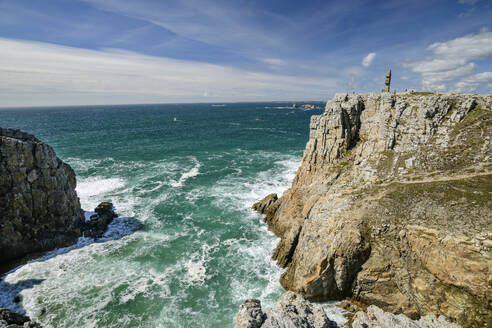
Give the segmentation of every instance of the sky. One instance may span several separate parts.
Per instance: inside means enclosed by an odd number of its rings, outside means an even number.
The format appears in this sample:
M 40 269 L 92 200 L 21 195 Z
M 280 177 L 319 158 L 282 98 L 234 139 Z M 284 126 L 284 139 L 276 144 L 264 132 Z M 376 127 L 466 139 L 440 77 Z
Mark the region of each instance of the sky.
M 337 92 L 363 92 L 382 91 L 386 69 L 392 69 L 392 90 L 401 91 L 405 89 L 492 94 L 492 0 L 416 0 L 408 1 L 346 0 L 342 1 L 320 0 L 18 0 L 0 0 L 0 107 L 112 104 L 300 100 L 328 100 Z

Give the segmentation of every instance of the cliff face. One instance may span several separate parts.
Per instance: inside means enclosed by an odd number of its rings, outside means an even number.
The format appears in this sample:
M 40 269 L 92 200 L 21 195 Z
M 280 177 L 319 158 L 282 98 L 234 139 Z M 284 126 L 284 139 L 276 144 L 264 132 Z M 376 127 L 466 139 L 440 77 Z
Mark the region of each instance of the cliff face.
M 350 297 L 395 313 L 404 313 L 414 318 L 428 313 L 443 314 L 466 326 L 483 325 L 492 315 L 491 271 L 492 267 L 492 109 L 492 96 L 478 96 L 457 94 L 387 93 L 373 93 L 362 95 L 337 94 L 327 105 L 324 113 L 311 119 L 310 134 L 301 165 L 290 189 L 278 200 L 273 194 L 255 205 L 256 209 L 265 214 L 268 225 L 281 239 L 274 255 L 280 265 L 287 268 L 280 281 L 284 287 L 302 294 L 308 299 L 320 301 Z
M 28 253 L 47 250 L 68 245 L 74 242 L 81 234 L 81 228 L 84 222 L 84 218 L 75 189 L 76 184 L 75 175 L 71 167 L 60 160 L 50 146 L 40 141 L 30 134 L 18 130 L 6 129 L 0 129 L 0 263 L 23 256 Z

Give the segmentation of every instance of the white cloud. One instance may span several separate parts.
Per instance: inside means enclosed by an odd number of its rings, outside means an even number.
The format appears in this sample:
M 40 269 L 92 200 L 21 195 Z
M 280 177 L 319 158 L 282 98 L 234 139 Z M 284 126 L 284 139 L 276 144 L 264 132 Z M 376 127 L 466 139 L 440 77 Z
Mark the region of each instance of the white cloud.
M 258 58 L 258 60 L 265 63 L 269 65 L 276 66 L 285 66 L 288 64 L 285 60 L 278 58 Z
M 83 0 L 96 8 L 146 21 L 164 28 L 184 38 L 240 51 L 251 56 L 267 48 L 288 50 L 288 46 L 277 33 L 296 25 L 286 17 L 270 14 L 264 11 L 259 12 L 252 7 L 233 1 L 219 2 L 212 0 L 182 0 L 168 1 L 150 0 L 146 1 L 122 0 Z M 259 16 L 271 21 L 273 26 L 282 26 L 282 29 L 262 29 L 258 21 Z
M 376 56 L 376 54 L 375 52 L 371 52 L 371 53 L 364 57 L 361 63 L 364 67 L 369 67 L 372 63 Z
M 455 84 L 456 89 L 461 92 L 474 92 L 478 89 L 480 85 L 485 84 L 486 84 L 489 89 L 492 85 L 492 72 L 484 72 L 482 73 L 476 74 L 469 77 L 463 79 Z
M 492 32 L 482 31 L 481 33 L 474 35 L 472 34 L 446 42 L 438 42 L 429 46 L 428 49 L 433 52 L 435 56 L 453 59 L 467 59 L 465 60 L 482 59 L 492 55 Z
M 337 86 L 338 81 L 330 78 L 318 78 L 262 73 L 220 65 L 149 56 L 115 49 L 99 50 L 91 50 L 55 45 L 46 43 L 5 39 L 0 39 L 0 107 L 15 106 L 91 104 L 152 103 L 181 102 L 258 100 L 291 99 L 322 99 Z
M 414 72 L 421 74 L 423 88 L 427 90 L 448 90 L 449 83 L 454 81 L 454 87 L 460 87 L 459 81 L 463 81 L 463 85 L 468 85 L 466 79 L 470 78 L 478 68 L 478 65 L 471 60 L 481 60 L 492 56 L 492 32 L 488 32 L 485 29 L 478 34 L 472 34 L 445 42 L 438 42 L 430 45 L 427 50 L 431 52 L 431 56 L 416 62 L 404 64 L 403 67 L 409 67 Z M 477 90 L 482 82 L 473 83 Z

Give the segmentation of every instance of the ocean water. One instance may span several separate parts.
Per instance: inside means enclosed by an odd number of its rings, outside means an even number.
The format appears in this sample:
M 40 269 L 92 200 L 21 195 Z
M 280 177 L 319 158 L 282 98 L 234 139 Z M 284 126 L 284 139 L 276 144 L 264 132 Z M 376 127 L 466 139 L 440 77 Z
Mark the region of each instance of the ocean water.
M 5 275 L 0 283 L 0 306 L 24 311 L 46 327 L 233 327 L 236 313 L 243 300 L 251 297 L 260 298 L 265 308 L 269 308 L 283 291 L 278 281 L 282 271 L 270 258 L 278 239 L 267 228 L 261 217 L 250 209 L 253 203 L 272 192 L 281 193 L 289 187 L 301 160 L 303 150 L 308 139 L 310 115 L 322 113 L 322 109 L 306 110 L 290 108 L 290 104 L 274 103 L 237 103 L 221 105 L 199 104 L 103 106 L 0 110 L 0 126 L 26 130 L 52 146 L 60 158 L 71 165 L 77 176 L 77 190 L 83 209 L 90 211 L 101 201 L 112 201 L 119 215 L 103 238 L 97 242 L 81 237 L 77 245 L 53 251 Z M 14 304 L 13 297 L 22 296 L 22 302 Z

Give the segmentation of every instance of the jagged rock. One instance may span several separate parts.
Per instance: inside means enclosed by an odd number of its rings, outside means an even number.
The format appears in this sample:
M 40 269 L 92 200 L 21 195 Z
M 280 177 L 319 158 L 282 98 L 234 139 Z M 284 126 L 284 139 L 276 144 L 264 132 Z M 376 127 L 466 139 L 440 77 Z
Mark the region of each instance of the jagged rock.
M 35 322 L 31 321 L 31 319 L 25 315 L 14 312 L 7 309 L 0 308 L 0 327 L 17 328 L 41 328 L 41 325 Z
M 278 207 L 278 201 L 277 203 L 278 198 L 277 194 L 273 193 L 268 195 L 267 195 L 264 199 L 253 204 L 252 208 L 256 211 L 262 214 L 266 214 L 266 222 L 273 215 Z
M 30 321 L 30 318 L 22 314 L 17 313 L 9 310 L 7 309 L 1 308 L 0 311 L 0 320 L 4 320 L 5 321 L 9 324 L 23 325 L 26 322 Z
M 0 133 L 0 236 L 0 263 L 21 257 L 26 254 L 35 251 L 42 251 L 64 246 L 73 243 L 81 233 L 81 227 L 84 220 L 78 197 L 75 191 L 76 184 L 74 171 L 57 157 L 53 149 L 30 134 L 17 130 L 1 128 Z
M 441 316 L 437 317 L 433 314 L 427 315 L 417 320 L 412 320 L 404 315 L 402 314 L 397 315 L 385 312 L 376 306 L 372 305 L 367 308 L 367 312 L 360 311 L 355 314 L 352 324 L 352 328 L 460 328 L 460 326 L 449 322 L 445 317 Z
M 414 319 L 432 312 L 442 314 L 464 325 L 484 326 L 488 317 L 492 317 L 490 282 L 490 272 L 492 265 L 492 233 L 488 227 L 492 226 L 492 110 L 492 96 L 452 94 L 393 93 L 371 93 L 362 95 L 337 94 L 327 105 L 324 114 L 311 117 L 310 138 L 305 149 L 302 162 L 291 187 L 270 206 L 266 219 L 270 229 L 281 238 L 274 255 L 281 266 L 287 266 L 280 282 L 285 288 L 303 294 L 307 299 L 322 301 L 352 297 L 367 304 L 374 304 L 387 311 L 406 314 Z
M 118 216 L 114 211 L 114 207 L 112 203 L 108 202 L 102 202 L 93 210 L 97 213 L 91 216 L 89 221 L 85 223 L 83 230 L 86 237 L 99 238 L 103 235 L 107 227 L 112 220 Z
M 262 311 L 261 306 L 261 302 L 256 299 L 248 299 L 241 305 L 237 317 L 236 324 L 236 328 L 260 328 L 265 320 L 266 316 Z
M 99 204 L 90 220 L 86 223 L 80 203 L 75 191 L 76 183 L 75 173 L 70 166 L 59 159 L 52 148 L 28 133 L 18 130 L 0 128 L 0 236 L 0 263 L 7 262 L 21 257 L 29 253 L 44 251 L 73 244 L 82 234 L 95 238 L 101 237 L 109 224 L 116 215 L 112 203 L 104 202 Z
M 304 299 L 303 297 L 292 292 L 286 292 L 280 297 L 272 308 L 266 314 L 263 314 L 259 300 L 251 299 L 246 301 L 240 306 L 240 310 L 237 319 L 237 328 L 306 328 L 322 328 L 337 327 L 335 323 L 328 318 L 320 305 L 312 303 Z

